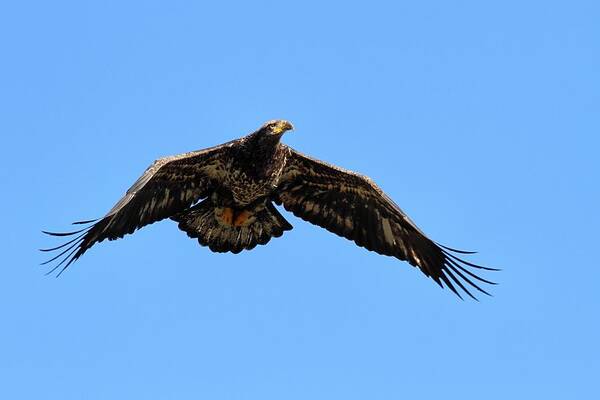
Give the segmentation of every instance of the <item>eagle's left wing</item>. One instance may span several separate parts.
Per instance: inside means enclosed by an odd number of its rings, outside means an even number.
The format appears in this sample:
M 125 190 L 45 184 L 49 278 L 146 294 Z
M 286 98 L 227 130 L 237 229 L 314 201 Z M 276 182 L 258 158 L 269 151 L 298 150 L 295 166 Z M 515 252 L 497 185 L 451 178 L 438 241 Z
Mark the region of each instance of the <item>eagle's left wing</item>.
M 355 242 L 359 246 L 375 252 L 408 261 L 411 265 L 419 267 L 424 274 L 430 277 L 443 287 L 442 282 L 460 297 L 454 283 L 473 298 L 465 283 L 485 294 L 489 294 L 472 280 L 493 284 L 470 271 L 468 267 L 487 270 L 495 270 L 462 260 L 453 253 L 468 253 L 441 246 L 429 239 L 379 187 L 367 177 L 314 159 L 289 148 L 289 152 L 286 164 L 274 200 L 278 204 L 283 204 L 284 208 L 301 218 Z
M 59 274 L 96 243 L 106 240 L 115 240 L 142 227 L 172 216 L 184 210 L 210 193 L 225 168 L 224 160 L 230 147 L 236 144 L 238 139 L 224 144 L 206 149 L 159 159 L 155 161 L 133 185 L 128 189 L 126 193 L 102 219 L 78 222 L 77 224 L 93 223 L 86 228 L 73 232 L 60 233 L 43 231 L 49 235 L 61 237 L 79 235 L 59 246 L 41 251 L 61 251 L 58 255 L 43 263 L 46 264 L 63 257 L 49 273 L 64 265 Z

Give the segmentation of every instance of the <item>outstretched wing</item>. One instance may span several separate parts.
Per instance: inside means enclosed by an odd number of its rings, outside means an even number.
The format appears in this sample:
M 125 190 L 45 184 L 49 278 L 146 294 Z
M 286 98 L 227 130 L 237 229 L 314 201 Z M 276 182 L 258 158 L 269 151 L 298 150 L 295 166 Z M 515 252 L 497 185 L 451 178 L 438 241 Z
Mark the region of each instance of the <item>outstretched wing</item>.
M 367 177 L 311 158 L 288 147 L 289 154 L 274 201 L 295 215 L 305 220 L 353 241 L 358 245 L 372 251 L 407 261 L 412 265 L 420 268 L 425 275 L 430 277 L 441 286 L 445 285 L 462 298 L 454 285 L 458 286 L 471 297 L 475 298 L 466 286 L 472 287 L 485 294 L 490 294 L 473 281 L 495 284 L 474 274 L 468 268 L 496 270 L 464 261 L 453 253 L 470 254 L 440 245 L 429 239 L 379 187 Z
M 53 236 L 77 236 L 62 245 L 41 251 L 60 251 L 60 253 L 43 264 L 47 264 L 60 258 L 60 261 L 49 273 L 64 265 L 59 274 L 93 245 L 106 239 L 115 240 L 144 226 L 169 217 L 187 208 L 210 193 L 215 181 L 219 181 L 225 170 L 224 164 L 228 149 L 238 141 L 233 141 L 212 148 L 159 159 L 152 164 L 108 213 L 102 219 L 79 222 L 75 224 L 92 224 L 78 231 L 63 233 L 43 232 Z

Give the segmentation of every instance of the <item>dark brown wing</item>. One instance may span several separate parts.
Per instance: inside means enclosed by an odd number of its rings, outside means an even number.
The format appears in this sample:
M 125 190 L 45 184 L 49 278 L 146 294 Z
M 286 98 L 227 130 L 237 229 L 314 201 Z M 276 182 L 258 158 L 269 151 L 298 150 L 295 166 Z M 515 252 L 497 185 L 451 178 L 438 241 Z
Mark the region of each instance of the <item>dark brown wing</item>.
M 461 298 L 454 284 L 474 299 L 465 283 L 485 294 L 489 294 L 472 280 L 493 284 L 469 271 L 468 267 L 487 270 L 496 270 L 470 263 L 459 258 L 454 253 L 470 253 L 455 250 L 437 244 L 428 238 L 382 190 L 367 177 L 334 166 L 309 157 L 289 148 L 289 155 L 274 201 L 295 215 L 305 220 L 353 241 L 358 245 L 381 254 L 393 256 L 420 268 L 425 275 L 430 277 L 441 286 L 445 285 Z
M 58 255 L 42 264 L 46 264 L 63 257 L 60 261 L 49 273 L 51 273 L 64 264 L 58 275 L 93 245 L 106 239 L 115 240 L 144 226 L 171 216 L 187 208 L 199 200 L 207 196 L 214 185 L 214 182 L 220 180 L 225 171 L 224 163 L 227 157 L 227 150 L 238 142 L 232 141 L 222 145 L 202 150 L 164 158 L 155 161 L 106 215 L 99 220 L 83 221 L 75 224 L 93 223 L 89 226 L 74 232 L 60 233 L 43 231 L 52 236 L 78 236 L 56 248 L 42 249 L 42 251 L 61 251 Z

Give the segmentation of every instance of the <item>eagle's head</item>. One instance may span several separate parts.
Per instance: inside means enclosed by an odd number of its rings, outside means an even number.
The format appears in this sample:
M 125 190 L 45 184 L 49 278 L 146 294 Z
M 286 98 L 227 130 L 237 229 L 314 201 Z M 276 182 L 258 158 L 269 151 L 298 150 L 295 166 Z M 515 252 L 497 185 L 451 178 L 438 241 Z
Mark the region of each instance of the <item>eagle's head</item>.
M 272 120 L 265 123 L 259 130 L 262 133 L 268 135 L 280 136 L 284 133 L 289 130 L 293 130 L 294 128 L 292 124 L 288 121 L 284 120 Z

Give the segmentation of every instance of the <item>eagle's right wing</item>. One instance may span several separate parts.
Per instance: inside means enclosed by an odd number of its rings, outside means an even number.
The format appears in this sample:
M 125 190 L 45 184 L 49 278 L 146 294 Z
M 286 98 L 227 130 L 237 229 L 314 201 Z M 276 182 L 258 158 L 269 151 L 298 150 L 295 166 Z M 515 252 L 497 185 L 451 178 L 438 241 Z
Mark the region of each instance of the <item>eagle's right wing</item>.
M 221 145 L 202 150 L 159 159 L 154 162 L 117 203 L 102 219 L 78 222 L 77 224 L 94 223 L 78 231 L 63 233 L 43 232 L 53 236 L 77 236 L 73 239 L 59 246 L 41 251 L 61 251 L 58 255 L 42 264 L 46 264 L 63 257 L 58 264 L 52 268 L 51 273 L 64 264 L 59 274 L 93 245 L 106 239 L 115 240 L 144 226 L 177 214 L 208 195 L 214 186 L 214 182 L 220 179 L 225 170 L 224 162 L 227 158 L 229 148 L 239 142 L 235 140 Z
M 353 241 L 358 245 L 372 251 L 404 260 L 415 266 L 441 286 L 444 284 L 460 296 L 455 284 L 473 298 L 468 286 L 487 294 L 475 281 L 491 284 L 493 283 L 471 272 L 469 268 L 489 270 L 494 269 L 473 264 L 458 257 L 454 253 L 468 253 L 439 245 L 427 237 L 409 218 L 375 183 L 365 176 L 316 160 L 289 148 L 288 156 L 274 201 L 295 215 L 305 220 Z

